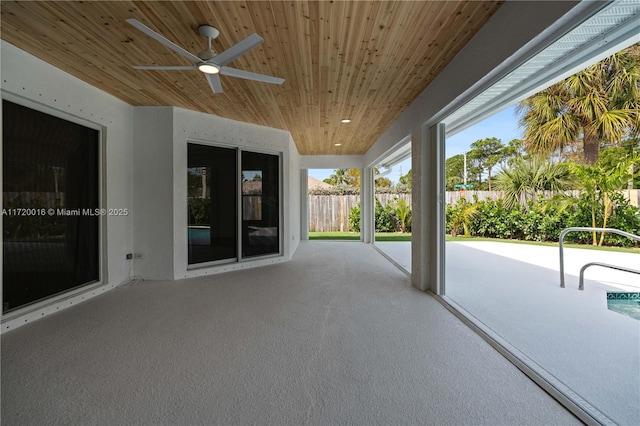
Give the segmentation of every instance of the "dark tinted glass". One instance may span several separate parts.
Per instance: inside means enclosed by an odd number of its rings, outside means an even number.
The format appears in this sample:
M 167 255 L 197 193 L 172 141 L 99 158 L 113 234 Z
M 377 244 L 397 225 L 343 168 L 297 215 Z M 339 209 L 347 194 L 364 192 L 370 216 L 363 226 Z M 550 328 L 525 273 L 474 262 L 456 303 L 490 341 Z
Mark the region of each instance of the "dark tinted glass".
M 248 257 L 268 254 L 279 253 L 279 227 L 280 219 L 279 196 L 279 156 L 259 153 L 242 152 L 242 207 L 243 211 L 242 218 L 242 257 Z
M 99 280 L 99 214 L 95 212 L 99 207 L 99 131 L 3 100 L 3 313 L 70 289 Z
M 188 264 L 195 264 L 237 258 L 237 151 L 233 149 L 193 144 L 188 144 L 188 168 L 187 172 L 188 192 Z

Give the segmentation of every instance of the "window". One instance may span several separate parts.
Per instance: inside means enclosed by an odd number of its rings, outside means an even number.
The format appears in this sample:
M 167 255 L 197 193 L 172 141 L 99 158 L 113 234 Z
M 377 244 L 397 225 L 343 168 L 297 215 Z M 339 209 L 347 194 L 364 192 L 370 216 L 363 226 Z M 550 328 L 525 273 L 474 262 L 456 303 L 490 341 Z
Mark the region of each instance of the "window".
M 4 100 L 3 102 L 3 314 L 32 303 L 87 284 L 99 281 L 100 259 L 99 167 L 99 131 Z

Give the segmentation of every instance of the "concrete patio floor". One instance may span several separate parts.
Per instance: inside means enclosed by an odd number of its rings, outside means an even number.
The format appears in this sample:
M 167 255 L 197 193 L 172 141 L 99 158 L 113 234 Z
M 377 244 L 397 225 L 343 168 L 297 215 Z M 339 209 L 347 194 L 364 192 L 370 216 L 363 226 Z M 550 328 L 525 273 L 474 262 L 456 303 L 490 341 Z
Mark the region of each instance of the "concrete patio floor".
M 446 296 L 464 309 L 479 322 L 492 330 L 617 424 L 640 425 L 640 321 L 607 309 L 606 291 L 640 291 L 640 276 L 598 267 L 588 268 L 585 275 L 585 291 L 578 291 L 579 270 L 586 263 L 596 261 L 638 269 L 640 265 L 640 254 L 611 252 L 580 249 L 565 249 L 566 288 L 560 288 L 558 248 L 500 242 L 447 242 L 446 247 Z M 410 271 L 411 247 L 409 242 L 385 242 L 375 244 L 399 265 Z
M 1 399 L 2 425 L 312 425 L 519 425 L 574 425 L 580 422 L 431 296 L 410 287 L 409 279 L 368 244 L 303 241 L 290 262 L 182 280 L 149 280 L 123 286 L 1 335 Z

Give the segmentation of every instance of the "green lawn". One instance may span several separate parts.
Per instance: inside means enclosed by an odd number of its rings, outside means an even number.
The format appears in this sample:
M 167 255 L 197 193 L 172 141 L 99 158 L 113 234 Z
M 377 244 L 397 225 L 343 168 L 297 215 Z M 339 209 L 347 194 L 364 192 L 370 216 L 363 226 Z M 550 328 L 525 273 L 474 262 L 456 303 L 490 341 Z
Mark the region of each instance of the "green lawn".
M 509 243 L 559 247 L 557 242 L 543 242 L 512 240 L 507 240 L 487 238 L 471 237 L 453 237 L 446 235 L 446 241 L 466 241 L 470 242 L 481 241 L 502 242 Z M 360 240 L 360 234 L 355 232 L 309 232 L 309 240 Z M 591 245 L 569 244 L 564 243 L 564 247 L 599 250 L 640 254 L 640 248 L 603 247 L 596 247 Z M 395 241 L 411 241 L 411 233 L 376 233 L 375 236 L 376 241 L 384 242 Z
M 309 240 L 360 240 L 360 234 L 355 232 L 309 232 Z M 376 241 L 411 241 L 411 233 L 376 233 L 375 235 Z

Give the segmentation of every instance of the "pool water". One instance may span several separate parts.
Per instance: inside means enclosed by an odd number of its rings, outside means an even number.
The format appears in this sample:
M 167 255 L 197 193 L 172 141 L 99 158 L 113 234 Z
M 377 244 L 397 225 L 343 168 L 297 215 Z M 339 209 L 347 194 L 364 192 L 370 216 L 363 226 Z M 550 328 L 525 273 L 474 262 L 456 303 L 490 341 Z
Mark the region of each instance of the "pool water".
M 211 245 L 210 236 L 210 228 L 206 227 L 188 227 L 188 236 L 189 244 L 194 245 Z
M 609 310 L 622 314 L 640 321 L 640 293 L 607 292 L 607 306 Z

